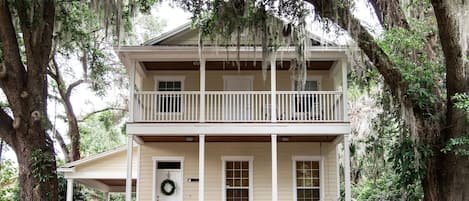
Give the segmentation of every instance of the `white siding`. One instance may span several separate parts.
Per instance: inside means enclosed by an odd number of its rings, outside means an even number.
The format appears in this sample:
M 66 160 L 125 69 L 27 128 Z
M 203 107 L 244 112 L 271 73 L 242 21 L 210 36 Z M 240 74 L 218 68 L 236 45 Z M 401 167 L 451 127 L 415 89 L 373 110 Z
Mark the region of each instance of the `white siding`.
M 270 143 L 256 143 L 252 142 L 242 143 L 216 143 L 206 142 L 206 166 L 205 197 L 205 201 L 220 201 L 222 194 L 222 156 L 253 156 L 253 188 L 255 201 L 266 201 L 271 199 L 271 162 Z M 185 180 L 190 177 L 198 177 L 198 143 L 145 143 L 141 148 L 140 192 L 140 200 L 145 201 L 152 201 L 153 179 L 153 170 L 152 157 L 157 156 L 180 156 L 184 157 L 184 201 L 196 201 L 198 198 L 198 183 L 190 183 Z M 325 179 L 324 184 L 325 200 L 330 201 L 335 200 L 336 192 L 336 174 L 335 147 L 330 143 L 322 143 L 322 152 L 320 149 L 320 143 L 298 143 L 288 142 L 288 143 L 278 143 L 278 174 L 279 200 L 293 200 L 293 183 L 292 156 L 301 155 L 324 155 L 324 175 Z

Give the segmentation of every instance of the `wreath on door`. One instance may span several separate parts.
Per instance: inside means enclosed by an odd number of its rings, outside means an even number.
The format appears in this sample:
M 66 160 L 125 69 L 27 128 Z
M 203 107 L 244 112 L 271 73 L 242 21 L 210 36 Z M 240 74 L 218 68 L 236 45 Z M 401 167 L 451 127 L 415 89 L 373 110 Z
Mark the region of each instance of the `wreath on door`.
M 167 196 L 173 195 L 176 189 L 176 187 L 175 182 L 169 179 L 164 180 L 161 184 L 160 189 L 163 194 Z M 166 187 L 168 184 L 170 187 L 170 188 L 168 191 Z

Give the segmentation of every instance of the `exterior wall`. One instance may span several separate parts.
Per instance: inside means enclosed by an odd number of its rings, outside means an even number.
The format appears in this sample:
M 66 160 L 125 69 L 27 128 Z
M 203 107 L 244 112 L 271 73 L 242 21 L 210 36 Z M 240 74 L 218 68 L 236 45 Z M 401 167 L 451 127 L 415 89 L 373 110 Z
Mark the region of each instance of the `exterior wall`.
M 270 71 L 267 72 L 265 81 L 261 71 L 206 71 L 206 91 L 224 91 L 224 85 L 223 76 L 231 76 L 235 75 L 248 76 L 254 76 L 253 87 L 253 91 L 270 91 Z M 155 85 L 154 76 L 185 76 L 184 85 L 184 91 L 199 91 L 199 71 L 149 71 L 146 77 L 142 81 L 143 91 L 155 91 Z M 292 80 L 293 80 L 291 71 L 277 71 L 277 91 L 292 91 Z M 331 91 L 335 89 L 334 84 L 334 80 L 330 76 L 329 71 L 308 71 L 308 75 L 317 75 L 322 77 L 321 84 L 322 91 Z
M 127 158 L 127 151 L 122 151 L 106 157 L 101 158 L 97 160 L 81 165 L 77 165 L 75 168 L 75 172 L 69 175 L 74 177 L 93 178 L 126 178 L 127 169 L 127 165 L 126 160 L 121 160 Z M 137 178 L 138 152 L 138 148 L 134 146 L 133 153 L 133 168 L 132 170 L 133 178 Z M 67 176 L 70 173 L 66 173 Z
M 256 143 L 252 142 L 242 143 L 213 143 L 207 142 L 205 146 L 206 150 L 205 174 L 206 178 L 205 189 L 205 201 L 220 201 L 222 194 L 222 156 L 253 156 L 253 189 L 254 201 L 267 200 L 271 200 L 271 147 L 270 143 Z M 328 201 L 335 200 L 337 191 L 336 178 L 336 157 L 335 146 L 330 143 L 296 143 L 278 143 L 278 178 L 279 200 L 293 200 L 293 156 L 318 156 L 323 154 L 324 158 L 324 167 L 323 171 L 324 179 L 323 185 L 325 195 L 323 200 Z M 152 157 L 157 156 L 184 156 L 184 161 L 183 173 L 184 181 L 183 187 L 185 201 L 194 201 L 198 200 L 198 183 L 190 183 L 185 180 L 190 177 L 198 178 L 198 143 L 145 143 L 141 148 L 141 152 L 139 190 L 139 196 L 141 201 L 151 201 L 153 188 L 153 162 Z

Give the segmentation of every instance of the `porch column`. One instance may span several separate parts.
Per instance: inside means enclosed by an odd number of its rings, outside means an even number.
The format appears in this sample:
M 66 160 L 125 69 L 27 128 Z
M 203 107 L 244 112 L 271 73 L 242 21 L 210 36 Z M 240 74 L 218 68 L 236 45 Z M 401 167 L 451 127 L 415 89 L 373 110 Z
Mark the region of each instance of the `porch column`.
M 104 195 L 103 196 L 104 200 L 109 201 L 110 200 L 110 196 L 109 192 L 104 192 Z
M 350 154 L 349 135 L 345 135 L 344 138 L 344 174 L 345 192 L 345 201 L 351 201 L 351 194 L 350 167 Z
M 198 200 L 200 201 L 204 201 L 204 187 L 205 181 L 204 183 L 205 177 L 204 171 L 205 169 L 205 135 L 199 135 L 199 181 L 198 186 L 199 184 Z
M 271 122 L 277 122 L 276 106 L 276 60 L 275 55 L 271 55 L 271 57 L 273 57 L 270 62 L 271 82 Z
M 200 71 L 199 69 L 200 75 L 200 85 L 199 83 L 200 89 L 200 95 L 199 110 L 200 108 L 199 115 L 199 121 L 203 123 L 204 121 L 205 123 L 205 83 L 206 85 L 205 79 L 206 81 L 205 74 L 205 63 L 206 65 L 205 59 L 201 58 L 200 61 Z
M 278 161 L 277 154 L 277 136 L 278 135 L 274 134 L 272 135 L 271 136 L 271 142 L 272 166 L 272 201 L 278 201 L 278 182 L 277 163 L 277 159 Z
M 341 186 L 340 180 L 341 182 L 340 175 L 340 149 L 339 144 L 335 144 L 336 156 L 336 186 L 337 190 L 336 194 L 337 200 L 340 200 L 340 184 Z
M 129 81 L 130 85 L 129 94 L 129 106 L 128 104 L 129 110 L 129 114 L 130 114 L 129 118 L 129 122 L 134 122 L 134 103 L 135 81 L 136 63 L 135 61 L 132 61 L 132 65 L 129 74 L 130 79 Z
M 73 188 L 74 180 L 72 179 L 67 179 L 67 186 L 66 197 L 66 201 L 73 201 Z
M 347 90 L 348 86 L 347 77 L 347 63 L 346 59 L 342 59 L 341 63 L 342 63 L 341 67 L 342 73 L 342 89 L 343 95 L 342 93 L 343 99 L 343 118 L 344 122 L 348 122 L 348 105 Z
M 128 201 L 132 201 L 132 167 L 133 149 L 133 139 L 132 135 L 128 135 L 127 148 L 127 168 L 126 183 L 125 200 Z

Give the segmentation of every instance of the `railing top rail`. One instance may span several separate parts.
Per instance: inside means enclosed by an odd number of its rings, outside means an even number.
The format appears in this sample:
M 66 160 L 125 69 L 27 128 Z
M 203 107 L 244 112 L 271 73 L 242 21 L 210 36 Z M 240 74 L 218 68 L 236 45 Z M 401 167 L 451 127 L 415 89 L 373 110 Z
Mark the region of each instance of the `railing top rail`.
M 149 95 L 156 94 L 160 94 L 164 95 L 169 94 L 200 94 L 200 91 L 142 91 L 138 92 L 135 92 L 136 95 L 144 95 L 148 94 Z
M 275 93 L 280 94 L 337 94 L 339 95 L 344 93 L 341 91 L 278 91 Z
M 270 94 L 270 91 L 207 91 L 204 93 L 209 94 Z
M 200 94 L 200 91 L 138 91 L 140 92 L 135 92 L 136 95 L 155 94 Z M 278 91 L 275 93 L 280 94 L 341 94 L 344 92 L 340 91 Z M 272 92 L 268 91 L 207 91 L 204 93 L 209 94 L 269 94 Z

